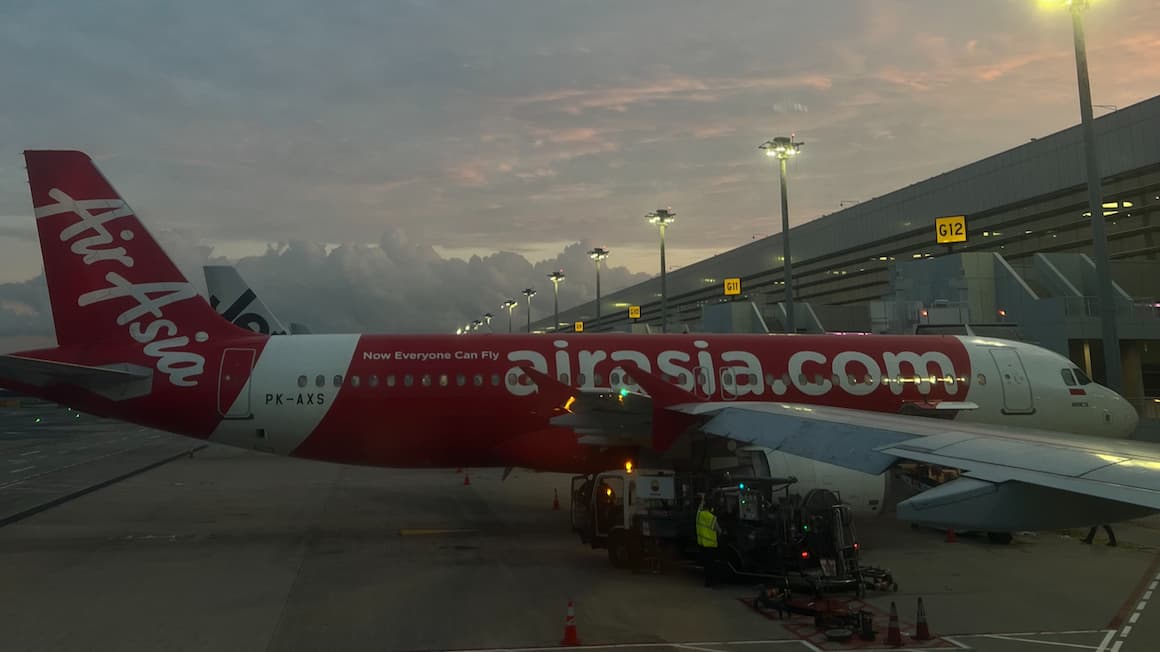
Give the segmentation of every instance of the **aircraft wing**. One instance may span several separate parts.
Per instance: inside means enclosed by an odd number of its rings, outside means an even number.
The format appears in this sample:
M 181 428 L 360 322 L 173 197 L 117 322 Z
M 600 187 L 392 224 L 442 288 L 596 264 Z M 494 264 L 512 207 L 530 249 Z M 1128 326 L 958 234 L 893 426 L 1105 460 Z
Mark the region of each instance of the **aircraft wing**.
M 83 388 L 115 400 L 122 400 L 148 394 L 151 388 L 152 371 L 135 365 L 121 364 L 96 367 L 24 357 L 16 355 L 0 355 L 0 381 L 7 379 L 20 383 L 39 387 L 72 386 Z
M 822 406 L 766 402 L 695 402 L 670 405 L 665 410 L 701 418 L 700 430 L 714 435 L 872 474 L 883 473 L 899 462 L 911 461 L 959 469 L 962 476 L 897 504 L 897 518 L 932 525 L 996 531 L 1081 527 L 1133 518 L 1160 510 L 1160 448 L 1137 441 L 1089 437 Z

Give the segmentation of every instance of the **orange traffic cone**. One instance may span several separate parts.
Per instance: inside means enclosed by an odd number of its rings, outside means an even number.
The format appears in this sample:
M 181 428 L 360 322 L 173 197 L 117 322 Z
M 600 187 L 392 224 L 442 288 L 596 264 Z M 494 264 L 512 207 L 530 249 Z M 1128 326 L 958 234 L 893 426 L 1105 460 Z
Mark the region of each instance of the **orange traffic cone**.
M 923 600 L 919 596 L 917 604 L 917 617 L 916 632 L 913 638 L 919 641 L 926 641 L 932 638 L 927 621 Z
M 463 485 L 466 486 L 471 484 L 470 479 L 469 473 L 465 473 L 464 476 Z
M 889 624 L 887 636 L 885 640 L 885 644 L 896 646 L 903 645 L 899 623 L 897 610 L 895 602 L 891 602 L 891 606 Z
M 554 496 L 552 508 L 554 511 L 558 511 L 560 509 L 560 505 L 558 497 L 558 489 L 554 489 Z
M 575 617 L 573 601 L 569 600 L 566 613 L 564 637 L 559 644 L 573 647 L 581 644 L 578 636 Z
M 948 528 L 946 534 L 946 543 L 955 543 L 957 540 L 954 528 Z

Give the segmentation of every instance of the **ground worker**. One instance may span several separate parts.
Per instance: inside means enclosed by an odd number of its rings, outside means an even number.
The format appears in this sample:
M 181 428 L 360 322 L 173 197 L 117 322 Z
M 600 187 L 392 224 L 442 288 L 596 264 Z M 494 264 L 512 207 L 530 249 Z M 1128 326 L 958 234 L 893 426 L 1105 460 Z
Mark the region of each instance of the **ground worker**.
M 696 526 L 697 538 L 700 556 L 704 571 L 705 581 L 705 586 L 713 586 L 714 565 L 718 558 L 718 544 L 717 535 L 721 530 L 717 518 L 712 509 L 705 505 L 703 493 L 700 497 L 700 503 L 696 517 Z

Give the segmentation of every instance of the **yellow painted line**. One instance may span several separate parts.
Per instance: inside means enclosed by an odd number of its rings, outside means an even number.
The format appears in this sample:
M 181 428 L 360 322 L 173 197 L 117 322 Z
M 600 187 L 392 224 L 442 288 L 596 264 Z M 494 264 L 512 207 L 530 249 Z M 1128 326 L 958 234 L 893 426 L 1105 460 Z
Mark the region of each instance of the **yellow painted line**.
M 478 530 L 470 529 L 451 529 L 416 528 L 412 529 L 399 529 L 399 536 L 430 536 L 435 535 L 458 534 L 474 533 Z

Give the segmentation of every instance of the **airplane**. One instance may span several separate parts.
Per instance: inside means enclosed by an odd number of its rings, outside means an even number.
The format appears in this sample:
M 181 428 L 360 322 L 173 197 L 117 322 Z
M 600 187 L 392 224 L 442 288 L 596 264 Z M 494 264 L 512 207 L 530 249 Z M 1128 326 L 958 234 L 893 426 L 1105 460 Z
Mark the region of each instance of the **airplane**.
M 1091 381 L 1064 356 L 1026 343 L 948 335 L 491 334 L 477 339 L 443 335 L 315 334 L 282 338 L 253 332 L 222 319 L 189 283 L 85 153 L 74 151 L 24 152 L 58 346 L 0 356 L 0 385 L 93 414 L 222 444 L 312 460 L 385 467 L 514 467 L 581 473 L 620 467 L 624 460 L 719 458 L 723 450 L 750 465 L 799 476 L 799 488 L 836 483 L 882 496 L 889 472 L 904 461 L 958 468 L 961 476 L 900 502 L 895 508 L 899 520 L 982 531 L 1053 529 L 1120 521 L 1160 510 L 1160 448 L 1125 439 L 1137 425 L 1136 411 L 1120 395 Z
M 219 265 L 205 265 L 203 271 L 209 296 L 209 303 L 221 316 L 232 323 L 257 333 L 276 335 L 309 333 L 309 329 L 303 325 L 292 322 L 288 331 L 272 311 L 256 294 L 243 279 L 237 269 L 231 266 Z

